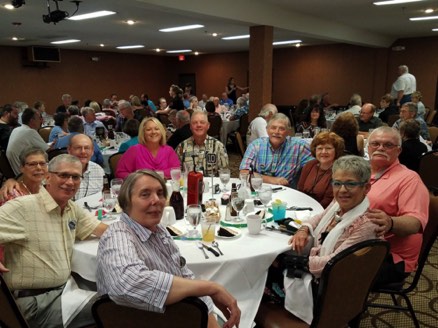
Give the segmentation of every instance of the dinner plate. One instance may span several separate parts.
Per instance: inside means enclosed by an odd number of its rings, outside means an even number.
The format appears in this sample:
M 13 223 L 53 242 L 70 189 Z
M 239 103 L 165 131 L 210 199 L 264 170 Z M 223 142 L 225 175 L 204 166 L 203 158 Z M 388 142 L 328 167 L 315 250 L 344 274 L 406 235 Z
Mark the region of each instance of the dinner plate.
M 236 232 L 237 234 L 234 236 L 229 236 L 231 237 L 226 236 L 222 236 L 218 235 L 219 228 L 216 232 L 215 235 L 216 238 L 221 239 L 236 239 L 240 237 L 242 233 L 240 229 L 234 228 L 228 228 L 228 227 L 226 228 Z

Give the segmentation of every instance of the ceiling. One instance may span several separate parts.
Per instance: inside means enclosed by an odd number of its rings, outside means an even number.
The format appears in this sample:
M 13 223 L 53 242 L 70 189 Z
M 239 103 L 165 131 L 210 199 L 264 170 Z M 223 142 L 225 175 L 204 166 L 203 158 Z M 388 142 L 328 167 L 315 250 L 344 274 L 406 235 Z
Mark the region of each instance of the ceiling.
M 84 0 L 80 4 L 78 14 L 101 10 L 114 10 L 116 15 L 81 21 L 63 20 L 55 25 L 43 23 L 42 15 L 47 13 L 47 4 L 45 0 L 27 0 L 22 7 L 9 11 L 2 6 L 10 0 L 0 0 L 0 45 L 11 46 L 50 46 L 50 42 L 70 38 L 78 39 L 82 42 L 59 46 L 60 48 L 96 51 L 123 51 L 114 48 L 121 45 L 143 44 L 144 48 L 140 49 L 122 50 L 129 53 L 156 54 L 154 49 L 158 48 L 168 50 L 191 49 L 200 53 L 214 53 L 244 51 L 249 49 L 249 39 L 228 41 L 221 40 L 222 36 L 249 34 L 249 27 L 260 25 L 270 25 L 274 27 L 274 41 L 301 39 L 304 45 L 335 43 L 345 43 L 376 47 L 390 47 L 398 38 L 423 37 L 438 35 L 432 28 L 438 28 L 438 20 L 412 22 L 407 18 L 415 16 L 425 16 L 424 9 L 431 8 L 436 10 L 432 15 L 438 15 L 438 0 L 428 0 L 409 4 L 386 6 L 374 6 L 371 0 L 196 0 L 185 1 L 177 0 Z M 205 27 L 194 30 L 171 33 L 158 32 L 162 28 L 189 24 L 201 24 Z M 72 14 L 77 6 L 69 1 L 59 1 L 59 9 Z M 129 18 L 137 22 L 131 26 L 125 23 Z M 55 10 L 55 3 L 50 0 L 51 9 Z M 211 33 L 218 33 L 219 37 L 213 37 Z M 19 41 L 12 41 L 12 37 L 18 37 Z

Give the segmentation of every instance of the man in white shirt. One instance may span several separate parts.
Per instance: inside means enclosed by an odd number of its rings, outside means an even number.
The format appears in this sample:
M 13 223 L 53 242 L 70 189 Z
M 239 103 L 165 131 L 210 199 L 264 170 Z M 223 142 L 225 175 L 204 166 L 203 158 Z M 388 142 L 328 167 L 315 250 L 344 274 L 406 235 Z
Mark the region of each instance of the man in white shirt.
M 392 98 L 395 99 L 396 105 L 400 107 L 402 105 L 407 102 L 411 102 L 411 94 L 416 91 L 416 79 L 414 75 L 410 74 L 407 65 L 400 65 L 398 69 L 399 76 L 392 86 L 391 93 Z
M 258 138 L 263 137 L 268 137 L 267 129 L 267 123 L 274 115 L 278 113 L 278 109 L 275 105 L 268 103 L 263 106 L 259 114 L 250 124 L 248 129 L 247 136 L 246 140 L 248 145 L 253 141 Z
M 349 103 L 350 107 L 342 113 L 347 112 L 351 112 L 355 117 L 359 117 L 360 115 L 361 108 L 362 104 L 362 100 L 360 95 L 358 94 L 353 94 L 350 99 Z

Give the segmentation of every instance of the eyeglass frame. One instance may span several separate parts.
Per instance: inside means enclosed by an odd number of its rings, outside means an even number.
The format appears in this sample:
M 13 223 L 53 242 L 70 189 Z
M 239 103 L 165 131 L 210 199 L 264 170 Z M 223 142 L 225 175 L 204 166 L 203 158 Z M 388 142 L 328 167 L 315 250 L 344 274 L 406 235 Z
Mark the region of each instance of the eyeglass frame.
M 386 150 L 391 150 L 397 147 L 400 147 L 400 145 L 395 144 L 388 142 L 384 143 L 380 143 L 376 141 L 371 141 L 373 142 L 369 142 L 368 145 L 370 147 L 373 149 L 377 149 L 381 146 Z
M 55 174 L 59 179 L 67 181 L 68 180 L 71 178 L 73 182 L 81 182 L 84 177 L 83 176 L 83 175 L 70 174 L 70 173 L 63 172 L 49 171 L 49 173 Z M 64 176 L 61 176 L 62 175 Z
M 25 164 L 24 165 L 29 167 L 32 168 L 36 168 L 38 165 L 42 167 L 46 167 L 48 166 L 48 162 L 25 162 Z
M 345 189 L 349 190 L 353 189 L 357 187 L 366 185 L 367 182 L 361 182 L 349 181 L 343 182 L 336 180 L 332 180 L 331 183 L 333 189 L 340 189 L 343 185 L 345 188 Z

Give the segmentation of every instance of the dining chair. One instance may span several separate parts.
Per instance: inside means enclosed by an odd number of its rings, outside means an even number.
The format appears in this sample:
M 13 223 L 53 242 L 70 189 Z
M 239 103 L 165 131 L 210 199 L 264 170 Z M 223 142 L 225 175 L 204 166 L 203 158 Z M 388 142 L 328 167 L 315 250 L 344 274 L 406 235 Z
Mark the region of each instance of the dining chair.
M 231 140 L 232 144 L 236 145 L 236 150 L 237 150 L 241 153 L 242 153 L 242 149 L 246 151 L 246 136 L 248 131 L 249 123 L 249 118 L 248 114 L 245 114 L 240 117 L 239 122 L 239 128 L 235 131 L 229 133 L 227 137 Z M 239 143 L 239 141 L 237 138 L 237 132 L 238 134 L 239 132 L 242 145 L 242 147 Z
M 1 174 L 0 185 L 6 180 L 10 178 L 15 178 L 15 174 L 6 155 L 6 153 L 2 150 L 0 150 L 0 172 Z
M 167 127 L 170 123 L 171 125 L 171 123 L 168 117 L 168 114 L 157 114 L 157 117 L 161 123 L 162 123 L 164 127 Z
M 368 294 L 382 263 L 388 252 L 389 247 L 386 241 L 375 239 L 361 242 L 342 251 L 336 255 L 325 265 L 319 282 L 314 309 L 314 317 L 310 326 L 289 312 L 281 305 L 270 303 L 262 303 L 259 308 L 255 320 L 257 327 L 268 328 L 289 327 L 287 328 L 310 327 L 326 328 L 353 326 L 358 324 L 359 317 L 364 309 Z
M 428 128 L 432 144 L 433 144 L 437 141 L 438 135 L 438 127 L 434 126 L 429 126 Z
M 38 132 L 43 139 L 46 143 L 49 142 L 49 138 L 51 131 L 53 128 L 53 126 L 46 126 L 38 129 Z
M 400 115 L 398 114 L 392 114 L 388 116 L 388 126 L 391 127 L 392 127 L 395 122 L 400 118 Z
M 118 162 L 124 153 L 119 152 L 112 155 L 108 158 L 108 162 L 110 167 L 111 178 L 115 177 L 115 173 L 117 168 Z
M 11 293 L 3 278 L 1 274 L 0 275 L 0 327 L 15 328 L 25 328 L 29 327 L 25 319 L 19 309 L 16 303 L 14 298 Z
M 207 132 L 209 136 L 213 137 L 219 140 L 220 140 L 220 134 L 222 126 L 222 118 L 218 115 L 208 115 L 208 120 L 210 124 L 210 126 Z
M 438 189 L 438 176 L 437 172 L 438 162 L 438 150 L 433 150 L 423 154 L 420 158 L 418 174 L 419 174 L 423 182 L 429 190 Z
M 167 306 L 164 313 L 153 312 L 115 304 L 106 294 L 95 301 L 92 307 L 92 314 L 98 328 L 140 327 L 179 328 L 206 328 L 208 324 L 208 309 L 205 303 L 199 299 L 194 297 L 186 298 L 177 303 Z
M 240 153 L 243 159 L 246 149 L 246 148 L 241 135 L 237 130 L 235 133 L 235 136 L 239 150 Z
M 438 235 L 438 197 L 430 195 L 429 214 L 429 220 L 423 232 L 423 239 L 418 261 L 417 269 L 413 275 L 412 280 L 399 283 L 394 283 L 385 285 L 378 288 L 372 289 L 371 293 L 374 293 L 390 295 L 392 300 L 393 304 L 384 304 L 376 303 L 373 301 L 368 302 L 367 307 L 389 309 L 406 312 L 409 312 L 416 328 L 421 327 L 416 316 L 415 311 L 409 298 L 409 293 L 415 290 L 420 279 L 430 251 L 434 244 Z M 399 299 L 396 298 L 398 296 L 402 297 L 406 303 L 406 307 L 402 306 Z
M 427 117 L 426 122 L 428 126 L 431 126 L 433 121 L 434 121 L 434 120 L 437 110 L 431 110 Z
M 67 148 L 65 147 L 63 148 L 53 149 L 48 151 L 47 153 L 48 155 L 48 159 L 49 161 L 55 157 L 62 154 L 68 154 Z

